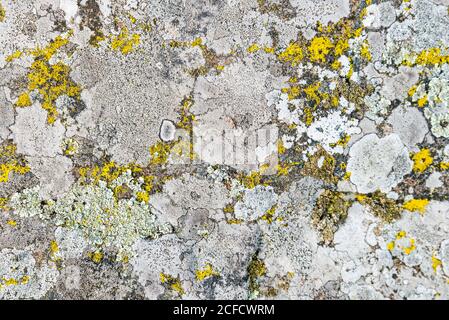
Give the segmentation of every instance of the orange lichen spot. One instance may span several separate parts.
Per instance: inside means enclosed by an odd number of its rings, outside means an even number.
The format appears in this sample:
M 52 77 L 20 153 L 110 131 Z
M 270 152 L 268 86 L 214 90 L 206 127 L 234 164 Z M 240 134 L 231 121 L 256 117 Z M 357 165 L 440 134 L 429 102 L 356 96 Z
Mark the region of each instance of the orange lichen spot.
M 429 200 L 425 199 L 412 199 L 408 201 L 407 201 L 403 204 L 403 208 L 409 211 L 415 212 L 417 211 L 421 213 L 421 214 L 425 213 L 426 208 L 429 203 Z
M 331 40 L 326 37 L 315 37 L 311 42 L 308 48 L 309 56 L 311 61 L 316 62 L 324 62 L 326 61 L 326 57 L 330 52 L 330 51 L 333 47 Z
M 421 173 L 425 171 L 433 162 L 433 158 L 432 158 L 430 150 L 426 148 L 423 148 L 423 149 L 413 155 L 412 157 L 413 163 L 414 161 L 413 167 L 413 171 L 416 172 Z

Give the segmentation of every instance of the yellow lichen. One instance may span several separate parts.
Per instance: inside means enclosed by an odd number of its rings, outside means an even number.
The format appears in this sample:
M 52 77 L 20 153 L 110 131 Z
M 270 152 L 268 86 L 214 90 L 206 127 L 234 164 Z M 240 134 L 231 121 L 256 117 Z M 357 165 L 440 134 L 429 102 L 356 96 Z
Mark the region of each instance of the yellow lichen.
M 415 240 L 413 239 L 409 239 L 409 245 L 408 247 L 404 247 L 402 248 L 404 253 L 404 254 L 409 255 L 415 250 L 416 250 Z
M 330 52 L 330 51 L 333 47 L 331 40 L 326 37 L 315 37 L 311 42 L 309 47 L 308 48 L 310 60 L 314 62 L 324 62 L 326 61 L 326 57 Z
M 408 96 L 413 97 L 415 94 L 417 89 L 417 85 L 413 85 L 409 90 L 408 92 Z
M 5 61 L 7 62 L 11 62 L 16 59 L 19 59 L 22 55 L 23 53 L 21 51 L 17 50 L 15 52 L 10 55 L 6 57 Z
M 56 121 L 58 114 L 56 107 L 56 100 L 60 97 L 66 95 L 72 98 L 79 98 L 81 90 L 69 77 L 71 68 L 60 61 L 51 65 L 50 60 L 58 51 L 62 47 L 68 44 L 68 39 L 72 34 L 70 31 L 67 37 L 58 36 L 44 48 L 38 47 L 29 52 L 34 57 L 34 61 L 31 65 L 27 78 L 28 82 L 27 91 L 22 93 L 16 103 L 16 106 L 23 107 L 31 105 L 30 93 L 36 90 L 42 97 L 42 102 L 41 107 L 48 112 L 47 121 L 50 125 Z
M 202 281 L 206 279 L 207 278 L 214 276 L 218 276 L 219 274 L 215 271 L 213 270 L 213 266 L 209 263 L 207 263 L 203 269 L 195 271 L 196 280 L 198 281 Z
M 428 205 L 429 201 L 430 200 L 424 199 L 411 199 L 403 204 L 403 208 L 409 211 L 415 212 L 417 211 L 421 213 L 422 214 L 424 213 L 427 205 Z
M 443 170 L 449 170 L 449 162 L 440 162 L 440 169 Z
M 27 92 L 20 94 L 15 104 L 15 106 L 20 107 L 27 107 L 32 105 L 32 103 L 29 95 Z
M 24 285 L 28 283 L 30 279 L 31 278 L 27 275 L 26 275 L 22 277 L 21 280 L 21 284 Z
M 130 34 L 128 28 L 124 27 L 118 35 L 112 38 L 110 45 L 113 50 L 115 51 L 119 51 L 124 55 L 126 55 L 130 53 L 136 47 L 140 44 L 140 36 L 138 33 Z
M 262 177 L 260 172 L 258 171 L 254 171 L 247 175 L 241 175 L 240 178 L 241 183 L 247 188 L 249 189 L 253 189 L 258 185 L 262 184 Z
M 273 205 L 270 209 L 266 211 L 266 213 L 260 218 L 270 224 L 274 221 L 274 217 L 277 207 L 277 205 Z
M 437 272 L 438 266 L 439 268 L 442 264 L 442 261 L 439 259 L 434 255 L 432 255 L 431 259 L 432 263 L 432 267 L 435 273 Z
M 413 167 L 413 171 L 421 173 L 425 171 L 433 162 L 433 158 L 432 158 L 430 150 L 426 148 L 424 148 L 419 151 L 412 156 L 413 163 L 414 161 Z
M 169 288 L 176 292 L 181 296 L 185 294 L 185 292 L 182 286 L 181 282 L 179 278 L 176 278 L 168 274 L 162 273 L 160 273 L 160 281 L 162 284 L 166 284 L 170 287 Z
M 62 148 L 64 155 L 68 156 L 72 156 L 76 154 L 78 152 L 79 148 L 79 144 L 76 140 L 72 139 L 65 139 L 62 144 Z
M 96 252 L 92 252 L 88 253 L 88 257 L 94 262 L 98 264 L 103 260 L 104 256 L 104 254 L 100 251 L 94 251 Z
M 6 14 L 5 10 L 0 2 L 0 23 L 4 21 Z
M 368 61 L 370 61 L 372 60 L 372 56 L 370 51 L 368 42 L 369 41 L 365 40 L 362 45 L 360 51 L 361 57 Z
M 0 209 L 8 209 L 7 205 L 8 201 L 8 199 L 6 198 L 0 198 Z
M 424 96 L 418 99 L 417 102 L 418 106 L 422 108 L 423 107 L 425 106 L 428 101 L 428 97 L 429 96 L 425 95 Z
M 3 284 L 3 285 L 8 286 L 14 285 L 18 285 L 19 283 L 16 279 L 12 278 L 2 278 Z
M 172 145 L 161 142 L 159 142 L 149 147 L 151 159 L 150 163 L 154 165 L 160 165 L 165 164 L 168 160 L 169 155 L 170 155 L 171 146 Z
M 247 48 L 247 52 L 249 53 L 253 53 L 259 50 L 260 50 L 260 48 L 258 44 L 252 44 L 251 46 Z
M 401 249 L 404 254 L 409 255 L 415 250 L 416 250 L 415 239 L 411 238 L 407 239 L 409 243 L 408 246 L 404 246 L 397 244 L 397 241 L 407 238 L 407 234 L 406 231 L 402 230 L 396 234 L 396 240 L 391 242 L 387 244 L 387 248 L 390 252 L 391 251 L 396 247 L 400 249 Z
M 9 181 L 10 174 L 14 172 L 15 173 L 23 175 L 30 171 L 30 168 L 26 165 L 25 161 L 16 155 L 16 146 L 13 144 L 0 144 L 0 183 L 4 183 Z
M 50 243 L 50 250 L 51 254 L 54 254 L 58 252 L 59 251 L 59 247 L 56 241 L 54 240 L 53 239 Z
M 148 203 L 149 201 L 149 192 L 145 191 L 140 191 L 136 193 L 136 197 L 137 201 L 142 202 Z
M 11 219 L 7 221 L 7 224 L 13 227 L 15 227 L 17 224 L 18 223 L 14 220 Z
M 431 49 L 424 50 L 420 52 L 416 59 L 416 64 L 421 65 L 434 65 L 448 63 L 449 61 L 449 55 L 443 55 L 440 48 L 429 48 Z
M 296 66 L 303 58 L 303 52 L 301 47 L 298 43 L 292 42 L 291 42 L 284 51 L 280 53 L 278 57 L 281 61 L 286 62 L 290 62 L 292 66 Z
M 395 242 L 394 241 L 390 241 L 392 242 L 387 243 L 387 250 L 389 251 L 393 251 L 393 250 L 395 246 Z

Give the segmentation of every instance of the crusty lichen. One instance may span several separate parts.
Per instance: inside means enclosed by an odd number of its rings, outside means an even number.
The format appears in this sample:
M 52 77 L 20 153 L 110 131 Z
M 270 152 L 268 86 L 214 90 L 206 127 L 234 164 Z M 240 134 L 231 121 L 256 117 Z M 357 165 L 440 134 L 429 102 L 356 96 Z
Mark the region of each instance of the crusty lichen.
M 375 192 L 367 195 L 360 194 L 355 197 L 362 205 L 367 205 L 371 212 L 376 216 L 387 222 L 391 222 L 401 217 L 402 210 L 395 200 L 388 198 L 384 192 L 383 194 L 380 190 Z
M 0 23 L 4 21 L 6 16 L 6 12 L 4 8 L 0 2 Z
M 332 244 L 334 234 L 337 230 L 340 224 L 344 222 L 348 214 L 348 210 L 352 203 L 344 194 L 335 191 L 325 190 L 318 198 L 312 213 L 312 223 L 316 229 L 321 233 L 321 240 L 324 244 L 328 245 Z
M 9 142 L 5 142 L 0 145 L 0 183 L 4 183 L 8 182 L 12 173 L 19 174 L 23 175 L 30 171 L 30 167 L 27 164 L 24 158 L 16 154 L 17 149 L 16 145 L 8 143 Z
M 413 170 L 418 173 L 421 173 L 425 171 L 433 162 L 433 158 L 429 149 L 427 148 L 423 148 L 418 152 L 414 154 L 413 153 L 412 159 L 414 163 L 413 166 Z
M 56 121 L 59 113 L 56 106 L 56 101 L 59 97 L 66 96 L 75 99 L 80 99 L 81 88 L 70 78 L 71 68 L 61 61 L 54 63 L 52 58 L 57 54 L 60 49 L 69 43 L 69 37 L 73 34 L 70 32 L 64 37 L 59 35 L 45 47 L 37 47 L 28 53 L 34 58 L 29 70 L 27 77 L 27 91 L 20 94 L 15 105 L 18 107 L 27 107 L 31 105 L 32 101 L 30 97 L 35 90 L 41 95 L 42 99 L 41 107 L 48 112 L 47 121 L 50 125 Z

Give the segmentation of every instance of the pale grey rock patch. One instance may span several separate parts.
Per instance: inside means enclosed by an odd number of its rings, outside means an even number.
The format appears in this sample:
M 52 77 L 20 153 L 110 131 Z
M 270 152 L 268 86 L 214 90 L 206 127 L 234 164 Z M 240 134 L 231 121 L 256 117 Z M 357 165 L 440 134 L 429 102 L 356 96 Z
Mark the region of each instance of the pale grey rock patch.
M 444 186 L 443 180 L 442 182 L 441 180 L 442 174 L 439 172 L 434 172 L 430 174 L 425 183 L 426 187 L 432 190 L 436 188 L 440 188 L 440 187 Z
M 421 112 L 417 108 L 411 107 L 407 107 L 399 106 L 393 110 L 391 114 L 387 120 L 387 122 L 391 124 L 393 128 L 393 132 L 398 135 L 403 143 L 407 146 L 411 152 L 415 146 L 423 141 L 425 136 L 429 130 L 427 122 Z
M 73 165 L 72 160 L 61 155 L 58 155 L 52 158 L 30 157 L 26 157 L 34 175 L 36 175 L 40 182 L 40 195 L 43 199 L 48 198 L 58 198 L 68 191 L 75 180 L 72 174 Z
M 412 164 L 407 149 L 396 134 L 389 135 L 383 138 L 379 138 L 376 134 L 370 134 L 365 136 L 351 147 L 348 160 L 347 171 L 351 172 L 350 181 L 356 185 L 358 192 L 363 193 L 368 193 L 380 190 L 383 192 L 388 192 L 402 180 L 405 175 L 411 172 Z
M 276 204 L 278 197 L 273 188 L 270 186 L 267 187 L 259 185 L 252 189 L 249 189 L 244 192 L 243 199 L 235 204 L 234 212 L 237 219 L 241 219 L 247 221 L 252 221 L 256 220 L 261 217 L 270 209 Z
M 443 270 L 446 276 L 449 276 L 449 239 L 443 241 L 440 246 L 440 253 L 441 257 L 442 265 Z
M 15 123 L 10 127 L 12 132 L 11 138 L 12 137 L 17 146 L 17 153 L 33 157 L 50 158 L 62 153 L 61 148 L 62 139 L 64 138 L 65 128 L 58 119 L 53 125 L 47 124 L 47 112 L 43 109 L 41 107 L 39 103 L 35 103 L 31 106 L 26 108 L 20 108 L 16 109 L 17 114 Z

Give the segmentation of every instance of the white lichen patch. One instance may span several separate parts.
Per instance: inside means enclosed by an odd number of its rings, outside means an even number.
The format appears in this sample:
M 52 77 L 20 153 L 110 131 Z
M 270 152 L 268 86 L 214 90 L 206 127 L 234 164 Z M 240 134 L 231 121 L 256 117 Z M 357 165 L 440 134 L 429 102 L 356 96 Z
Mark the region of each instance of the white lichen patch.
M 333 153 L 342 153 L 343 147 L 337 144 L 338 141 L 345 136 L 350 136 L 361 132 L 360 128 L 357 127 L 358 121 L 354 119 L 350 120 L 337 111 L 333 112 L 326 117 L 320 119 L 312 123 L 310 127 L 307 130 L 307 135 L 312 139 L 320 143 L 326 151 Z
M 374 134 L 370 134 L 365 136 L 351 147 L 349 154 L 347 169 L 351 174 L 350 178 L 351 182 L 355 184 L 359 193 L 369 193 L 378 190 L 385 192 L 389 191 L 401 181 L 405 175 L 411 172 L 412 168 L 412 162 L 409 158 L 408 150 L 402 143 L 399 137 L 394 134 L 381 138 Z
M 25 250 L 9 249 L 5 248 L 0 251 L 0 299 L 37 299 L 42 298 L 49 289 L 55 284 L 58 274 L 55 266 L 45 265 L 38 266 L 32 253 L 31 249 Z
M 252 221 L 256 220 L 264 215 L 269 210 L 275 205 L 278 197 L 274 191 L 272 187 L 256 186 L 255 188 L 244 191 L 242 200 L 237 202 L 235 206 L 235 218 L 247 221 Z

